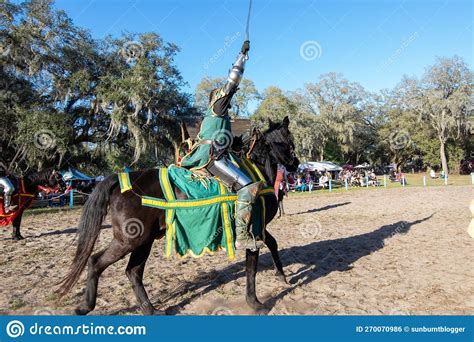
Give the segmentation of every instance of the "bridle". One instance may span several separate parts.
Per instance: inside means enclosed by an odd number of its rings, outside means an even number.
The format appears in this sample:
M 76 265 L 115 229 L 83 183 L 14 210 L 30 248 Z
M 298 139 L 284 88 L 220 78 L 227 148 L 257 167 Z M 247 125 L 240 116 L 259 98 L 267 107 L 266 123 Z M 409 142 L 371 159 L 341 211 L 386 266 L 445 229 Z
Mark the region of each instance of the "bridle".
M 291 165 L 294 163 L 296 156 L 292 145 L 283 135 L 280 130 L 281 129 L 277 129 L 263 135 L 265 143 L 269 148 L 270 153 L 274 158 L 276 160 L 282 164 Z M 271 145 L 274 143 L 284 143 L 289 145 L 290 152 L 288 158 L 285 154 L 285 159 L 282 159 L 281 156 L 277 155 Z
M 280 131 L 280 129 L 276 129 L 268 133 L 263 133 L 260 128 L 255 127 L 253 130 L 252 137 L 250 141 L 250 146 L 248 151 L 246 154 L 247 158 L 250 158 L 250 156 L 253 151 L 257 141 L 262 140 L 264 144 L 267 148 L 268 153 L 272 156 L 275 161 L 281 164 L 291 165 L 294 163 L 296 156 L 292 144 L 289 144 L 290 152 L 289 159 L 282 160 L 281 156 L 277 155 L 272 147 L 272 143 L 288 143 L 288 141 L 283 135 Z

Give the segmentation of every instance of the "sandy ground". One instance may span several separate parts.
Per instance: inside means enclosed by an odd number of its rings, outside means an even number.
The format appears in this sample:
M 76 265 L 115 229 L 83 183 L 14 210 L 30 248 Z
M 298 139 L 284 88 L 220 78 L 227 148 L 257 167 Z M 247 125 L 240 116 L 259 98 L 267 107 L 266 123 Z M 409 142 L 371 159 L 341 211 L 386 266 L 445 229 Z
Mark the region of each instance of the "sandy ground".
M 257 294 L 268 309 L 268 314 L 315 314 L 319 315 L 350 314 L 417 314 L 474 314 L 474 241 L 466 232 L 471 216 L 468 206 L 474 192 L 472 187 L 449 186 L 435 188 L 373 189 L 340 193 L 292 196 L 285 203 L 287 215 L 272 222 L 269 229 L 277 239 L 289 285 L 283 284 L 275 277 L 268 249 L 262 249 L 257 278 Z M 74 250 L 75 232 L 80 212 L 76 211 L 25 217 L 23 225 L 24 242 L 9 241 L 10 228 L 0 230 L 0 309 L 2 314 L 28 314 L 37 313 L 71 314 L 74 307 L 83 299 L 84 275 L 71 294 L 59 302 L 54 294 L 55 285 L 66 272 Z M 170 314 L 190 315 L 215 314 L 252 314 L 244 299 L 245 283 L 242 254 L 231 264 L 223 252 L 198 259 L 165 259 L 163 255 L 164 241 L 156 241 L 145 272 L 145 285 L 156 306 Z M 124 273 L 127 260 L 125 259 L 108 268 L 101 278 L 97 307 L 93 314 L 140 314 L 130 284 Z M 97 248 L 105 247 L 111 238 L 111 229 L 105 228 L 102 232 Z

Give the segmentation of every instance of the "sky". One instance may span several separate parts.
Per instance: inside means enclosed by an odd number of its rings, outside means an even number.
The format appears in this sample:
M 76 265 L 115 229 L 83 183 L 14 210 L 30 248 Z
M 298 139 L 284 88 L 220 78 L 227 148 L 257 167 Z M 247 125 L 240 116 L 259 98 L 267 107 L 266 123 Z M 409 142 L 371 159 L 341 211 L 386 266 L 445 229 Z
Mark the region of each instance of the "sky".
M 295 90 L 303 87 L 305 83 L 318 81 L 320 75 L 330 72 L 342 73 L 349 81 L 358 82 L 368 90 L 373 92 L 394 87 L 404 75 L 421 76 L 426 67 L 434 63 L 437 56 L 450 57 L 458 54 L 473 68 L 473 32 L 474 2 L 469 0 L 366 0 L 360 1 L 338 0 L 253 0 L 250 27 L 251 50 L 244 77 L 253 80 L 259 92 L 272 85 L 288 90 Z M 176 63 L 187 85 L 184 90 L 191 93 L 203 77 L 225 77 L 239 50 L 245 35 L 245 25 L 248 8 L 248 0 L 175 0 L 56 0 L 56 8 L 65 10 L 76 25 L 89 29 L 94 38 L 102 38 L 108 35 L 117 36 L 124 32 L 157 32 L 167 41 L 177 44 L 181 50 L 176 58 Z

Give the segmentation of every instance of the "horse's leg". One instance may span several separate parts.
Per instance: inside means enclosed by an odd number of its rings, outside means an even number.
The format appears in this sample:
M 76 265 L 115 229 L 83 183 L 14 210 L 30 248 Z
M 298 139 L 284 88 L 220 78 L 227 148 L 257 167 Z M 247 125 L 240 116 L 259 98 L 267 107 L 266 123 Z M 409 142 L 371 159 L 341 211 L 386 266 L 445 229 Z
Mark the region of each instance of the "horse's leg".
M 20 227 L 22 219 L 22 216 L 23 212 L 21 212 L 14 220 L 13 222 L 12 239 L 16 241 L 24 239 L 20 232 Z
M 256 275 L 258 262 L 259 250 L 253 252 L 247 249 L 246 252 L 246 300 L 249 306 L 256 311 L 262 311 L 264 308 L 263 304 L 257 299 L 256 292 Z
M 130 252 L 130 246 L 123 244 L 117 240 L 115 238 L 106 249 L 91 256 L 88 263 L 88 272 L 85 297 L 85 302 L 75 309 L 75 313 L 79 315 L 85 315 L 94 309 L 96 304 L 98 282 L 100 276 L 105 269 L 109 266 L 122 258 Z
M 143 284 L 143 276 L 145 265 L 150 253 L 152 245 L 154 240 L 152 239 L 148 242 L 134 250 L 131 255 L 126 270 L 126 274 L 132 284 L 132 287 L 138 302 L 144 314 L 149 315 L 160 313 L 160 311 L 156 310 L 150 301 L 146 291 Z
M 267 231 L 265 233 L 265 241 L 264 241 L 266 245 L 269 249 L 271 253 L 275 269 L 275 273 L 279 280 L 284 281 L 282 282 L 287 283 L 280 257 L 279 255 L 277 242 L 275 238 Z

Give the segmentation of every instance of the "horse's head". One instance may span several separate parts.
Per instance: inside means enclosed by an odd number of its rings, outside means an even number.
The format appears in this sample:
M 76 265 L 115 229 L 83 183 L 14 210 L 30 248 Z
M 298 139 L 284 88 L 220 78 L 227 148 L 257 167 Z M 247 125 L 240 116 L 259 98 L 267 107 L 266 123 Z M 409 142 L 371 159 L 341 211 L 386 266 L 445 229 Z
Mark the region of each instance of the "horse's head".
M 294 145 L 292 136 L 288 126 L 290 122 L 287 115 L 282 122 L 272 122 L 269 118 L 269 127 L 263 134 L 266 143 L 269 148 L 270 157 L 276 162 L 285 166 L 288 171 L 293 172 L 297 170 L 299 163 L 299 161 L 294 151 Z

